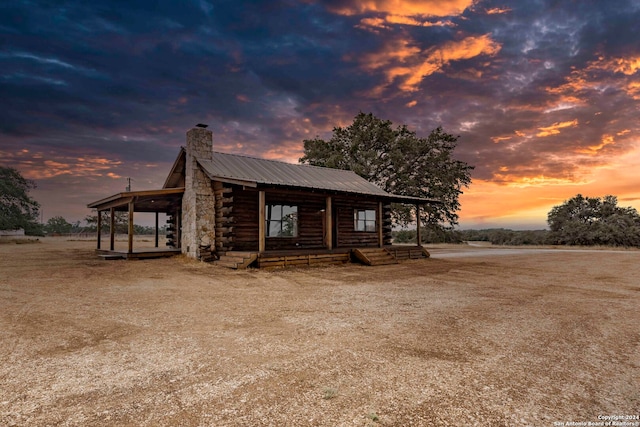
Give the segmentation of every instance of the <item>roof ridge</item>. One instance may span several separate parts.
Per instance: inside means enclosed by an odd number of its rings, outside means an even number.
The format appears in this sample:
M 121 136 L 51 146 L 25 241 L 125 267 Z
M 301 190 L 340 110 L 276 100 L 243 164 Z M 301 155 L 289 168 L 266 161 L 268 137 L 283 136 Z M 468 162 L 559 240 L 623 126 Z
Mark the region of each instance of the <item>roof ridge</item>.
M 227 153 L 215 150 L 211 152 L 214 154 L 220 154 L 233 156 L 263 161 L 271 162 L 288 165 L 327 170 L 339 171 L 348 172 L 357 175 L 354 171 L 345 169 L 333 168 L 322 166 L 312 165 L 300 163 L 291 163 L 280 160 L 268 159 L 242 154 Z

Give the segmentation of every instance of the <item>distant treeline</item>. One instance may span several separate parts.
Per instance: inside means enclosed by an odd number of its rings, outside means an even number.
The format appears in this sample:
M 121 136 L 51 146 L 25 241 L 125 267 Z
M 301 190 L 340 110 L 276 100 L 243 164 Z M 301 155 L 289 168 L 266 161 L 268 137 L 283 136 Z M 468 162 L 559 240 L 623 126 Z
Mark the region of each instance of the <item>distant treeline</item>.
M 633 247 L 640 247 L 640 215 L 634 207 L 619 207 L 615 196 L 609 195 L 602 197 L 585 197 L 579 194 L 560 205 L 554 206 L 548 215 L 549 230 L 536 230 L 516 231 L 502 228 L 478 230 L 443 230 L 439 228 L 428 228 L 421 232 L 422 243 L 461 243 L 465 241 L 485 241 L 497 245 L 567 245 Z M 416 243 L 416 230 L 401 230 L 393 232 L 396 243 Z
M 422 239 L 422 243 L 462 243 L 468 241 L 478 241 L 489 242 L 495 245 L 545 245 L 554 244 L 553 238 L 548 230 L 528 230 L 520 231 L 501 228 L 496 229 L 470 230 L 450 230 L 446 231 L 436 230 L 421 230 Z M 416 243 L 416 230 L 399 230 L 393 232 L 394 242 L 399 243 Z
M 86 225 L 82 225 L 80 221 L 71 223 L 61 216 L 57 216 L 50 219 L 46 223 L 41 226 L 43 232 L 37 235 L 60 235 L 84 233 L 95 233 L 97 230 L 97 215 L 85 217 Z M 128 233 L 128 218 L 125 213 L 117 212 L 115 216 L 114 227 L 114 233 L 119 234 L 124 234 Z M 139 235 L 150 235 L 155 234 L 155 227 L 134 224 L 134 234 Z M 110 231 L 110 220 L 103 214 L 101 232 L 107 235 Z M 159 226 L 159 234 L 166 234 L 166 225 Z
M 574 238 L 568 239 L 561 232 L 546 230 L 512 230 L 503 228 L 474 230 L 451 230 L 443 232 L 438 230 L 437 232 L 421 231 L 423 244 L 434 243 L 461 243 L 473 241 L 489 242 L 494 245 L 570 245 L 628 247 L 640 247 L 640 238 L 637 230 L 630 230 L 626 233 L 609 230 L 604 231 L 599 227 L 592 227 L 595 231 L 587 231 L 581 230 Z M 416 243 L 416 230 L 399 230 L 392 232 L 395 243 Z

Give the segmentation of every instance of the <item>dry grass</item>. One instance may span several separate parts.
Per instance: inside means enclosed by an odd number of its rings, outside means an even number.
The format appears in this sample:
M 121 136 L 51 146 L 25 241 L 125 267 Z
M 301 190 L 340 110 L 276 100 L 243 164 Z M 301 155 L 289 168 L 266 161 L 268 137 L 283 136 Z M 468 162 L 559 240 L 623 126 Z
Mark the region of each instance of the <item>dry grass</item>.
M 634 251 L 615 253 L 558 253 L 415 261 L 384 267 L 345 266 L 281 271 L 232 271 L 182 258 L 136 261 L 102 261 L 93 256 L 93 243 L 42 239 L 42 245 L 0 245 L 0 425 L 137 426 L 179 425 L 192 426 L 300 425 L 329 426 L 479 425 L 484 426 L 552 426 L 555 421 L 598 421 L 598 415 L 637 414 L 640 403 L 640 285 L 640 253 Z

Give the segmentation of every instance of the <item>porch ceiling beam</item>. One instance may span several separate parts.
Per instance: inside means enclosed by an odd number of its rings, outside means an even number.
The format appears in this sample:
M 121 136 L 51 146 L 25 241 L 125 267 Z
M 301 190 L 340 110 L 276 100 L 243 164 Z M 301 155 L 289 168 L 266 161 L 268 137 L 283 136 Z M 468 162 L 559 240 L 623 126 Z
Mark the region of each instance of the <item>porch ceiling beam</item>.
M 106 202 L 96 207 L 97 210 L 102 211 L 108 210 L 112 208 L 122 207 L 123 206 L 127 206 L 132 200 L 133 202 L 134 197 L 128 197 L 126 198 L 118 199 L 108 202 Z

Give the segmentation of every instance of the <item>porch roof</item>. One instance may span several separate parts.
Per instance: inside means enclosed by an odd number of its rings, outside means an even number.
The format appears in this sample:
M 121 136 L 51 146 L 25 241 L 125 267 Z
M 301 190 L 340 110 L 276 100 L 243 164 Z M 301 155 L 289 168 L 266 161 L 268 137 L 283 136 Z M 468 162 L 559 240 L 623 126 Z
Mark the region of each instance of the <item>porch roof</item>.
M 111 196 L 88 204 L 87 207 L 99 210 L 100 211 L 112 208 L 116 210 L 127 210 L 129 202 L 133 201 L 137 212 L 168 212 L 172 206 L 180 203 L 184 192 L 184 188 L 170 188 L 166 189 L 125 192 L 118 193 Z

